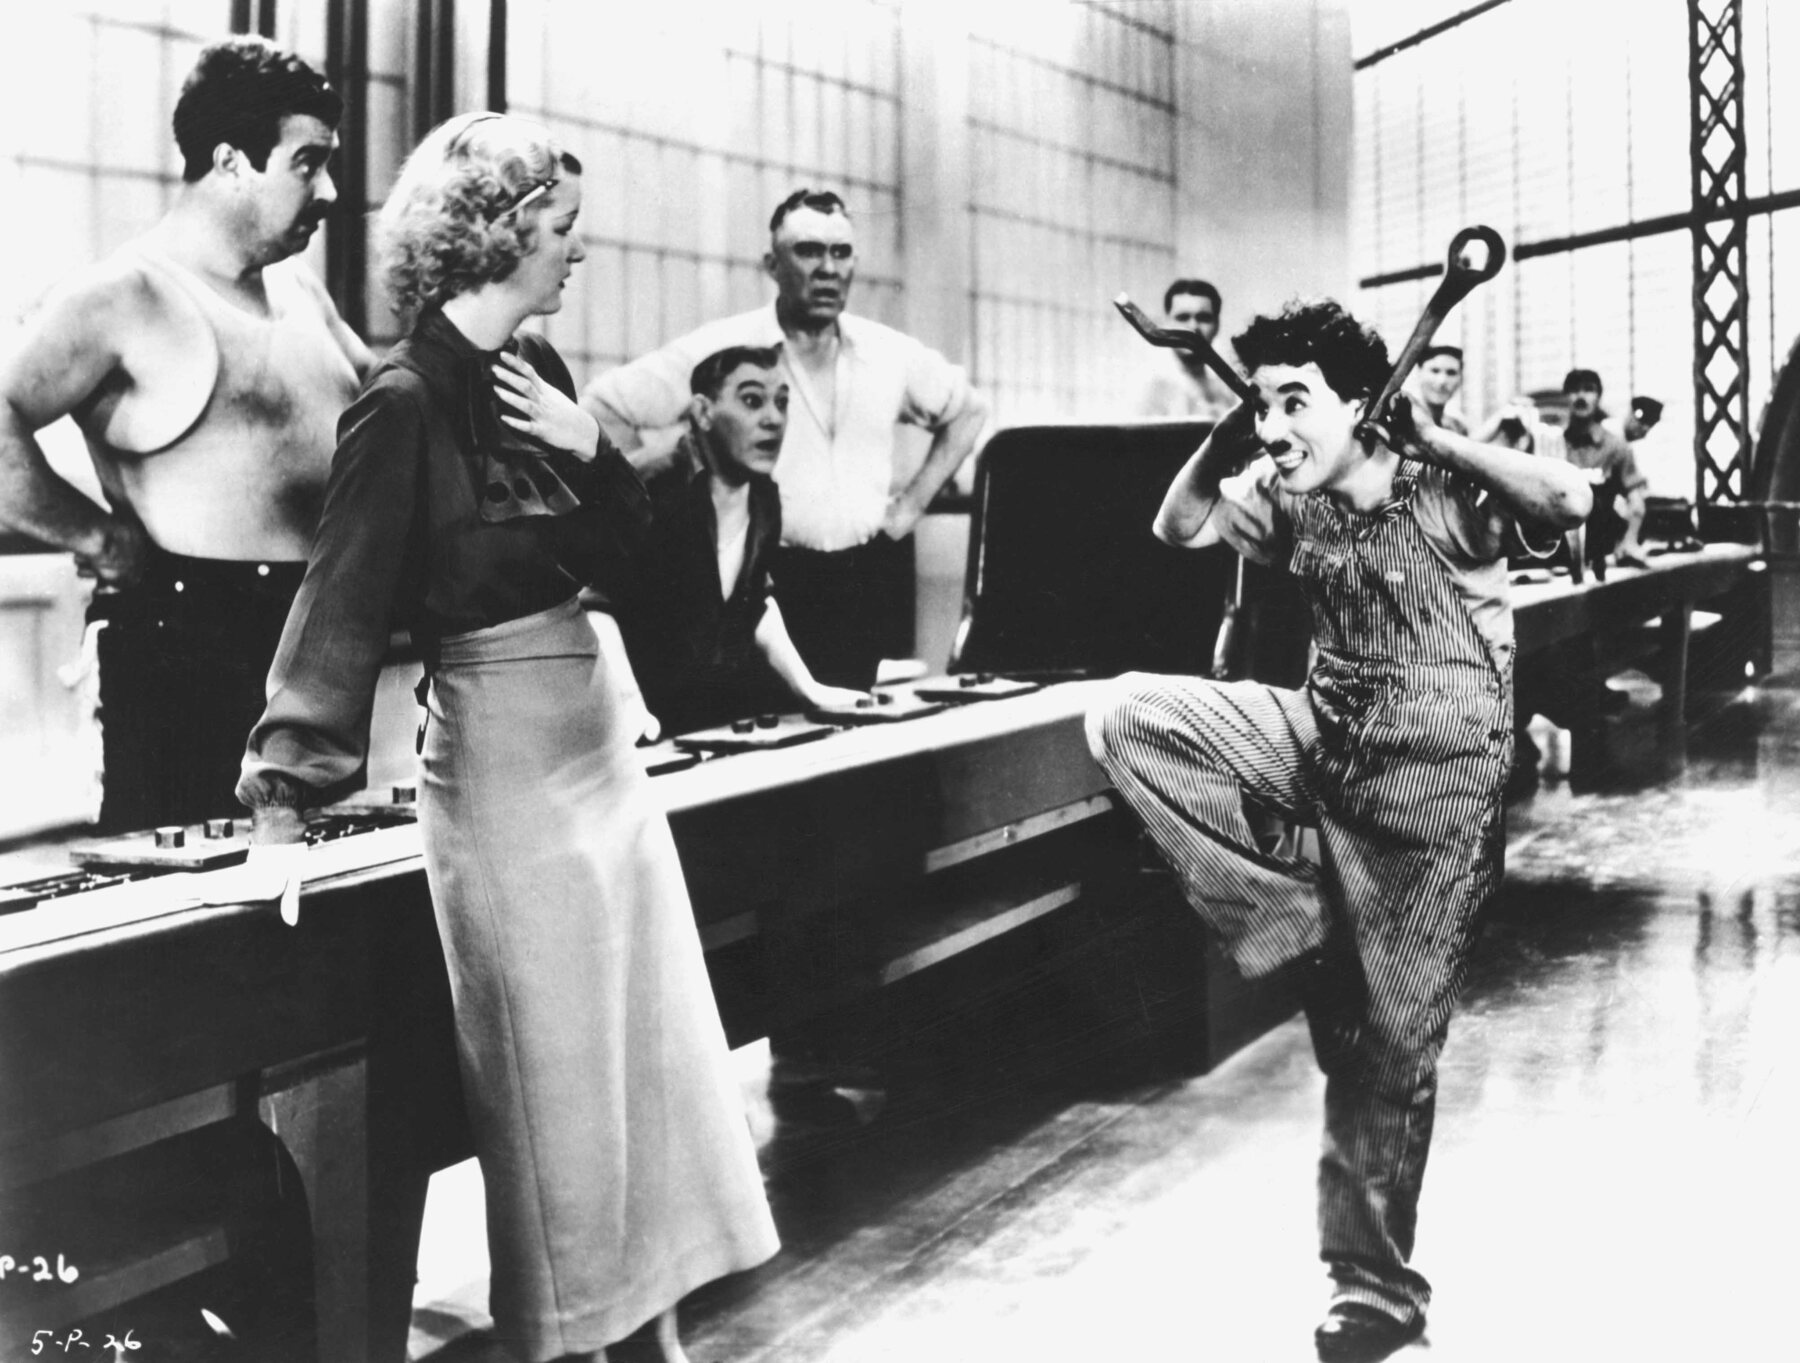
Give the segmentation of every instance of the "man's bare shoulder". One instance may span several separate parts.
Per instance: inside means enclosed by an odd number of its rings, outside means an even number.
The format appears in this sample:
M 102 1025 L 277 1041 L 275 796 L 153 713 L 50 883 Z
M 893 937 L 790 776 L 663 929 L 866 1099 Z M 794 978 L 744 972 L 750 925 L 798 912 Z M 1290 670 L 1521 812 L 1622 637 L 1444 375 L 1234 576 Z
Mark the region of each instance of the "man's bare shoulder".
M 25 309 L 19 320 L 27 331 L 54 331 L 72 340 L 84 335 L 95 343 L 114 338 L 120 348 L 170 311 L 169 284 L 158 278 L 135 244 L 120 249 L 101 260 L 81 267 L 55 282 Z
M 0 386 L 19 409 L 45 420 L 73 411 L 104 385 L 116 400 L 133 380 L 123 377 L 135 370 L 141 357 L 181 353 L 185 329 L 175 319 L 185 312 L 199 315 L 191 300 L 171 299 L 168 286 L 153 277 L 153 267 L 128 247 L 64 275 L 26 307 L 0 347 Z
M 207 405 L 217 374 L 219 345 L 200 305 L 173 272 L 176 267 L 159 263 L 147 238 L 138 238 L 94 263 L 73 272 L 54 285 L 25 319 L 0 367 L 0 377 L 17 407 L 39 421 L 73 413 L 91 443 L 117 453 L 146 454 L 159 450 L 187 431 Z

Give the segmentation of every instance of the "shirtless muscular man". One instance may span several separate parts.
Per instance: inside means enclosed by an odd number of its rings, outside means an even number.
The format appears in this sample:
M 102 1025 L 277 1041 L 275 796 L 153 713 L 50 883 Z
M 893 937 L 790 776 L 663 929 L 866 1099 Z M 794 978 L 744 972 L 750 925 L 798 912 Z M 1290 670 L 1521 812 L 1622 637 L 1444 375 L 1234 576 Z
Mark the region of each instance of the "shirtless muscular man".
M 102 828 L 119 831 L 231 813 L 245 737 L 264 707 L 264 679 L 308 553 L 341 412 L 354 395 L 372 357 L 340 317 L 319 280 L 296 261 L 337 196 L 328 171 L 343 105 L 321 76 L 297 58 L 257 38 L 239 37 L 205 48 L 181 90 L 173 119 L 185 180 L 172 208 L 151 230 L 52 289 L 0 354 L 0 522 L 74 554 L 82 572 L 98 579 L 90 620 L 105 620 L 98 645 L 105 769 Z M 34 433 L 68 414 L 84 435 L 108 505 L 100 507 L 50 469 Z

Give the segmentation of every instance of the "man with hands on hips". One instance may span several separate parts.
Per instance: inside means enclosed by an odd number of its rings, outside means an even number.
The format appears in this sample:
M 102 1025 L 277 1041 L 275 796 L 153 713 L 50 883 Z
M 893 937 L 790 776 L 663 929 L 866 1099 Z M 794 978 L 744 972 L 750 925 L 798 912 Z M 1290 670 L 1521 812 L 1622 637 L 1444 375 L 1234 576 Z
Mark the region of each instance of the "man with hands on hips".
M 119 833 L 231 814 L 243 736 L 262 710 L 264 678 L 302 572 L 326 482 L 336 421 L 374 360 L 299 259 L 336 201 L 330 170 L 343 103 L 322 76 L 297 57 L 255 37 L 240 36 L 204 47 L 184 83 L 172 118 L 183 178 L 164 217 L 102 260 L 58 283 L 0 348 L 0 523 L 68 552 L 98 586 L 87 616 L 95 627 L 104 761 L 101 832 Z M 66 415 L 79 427 L 107 503 L 99 506 L 55 472 L 38 441 L 39 431 Z
M 1327 1087 L 1318 1190 L 1319 1249 L 1334 1284 L 1329 1310 L 1314 1339 L 1322 1360 L 1379 1360 L 1421 1334 L 1431 1288 L 1411 1264 L 1419 1194 L 1435 1107 L 1436 1067 L 1479 914 L 1500 879 L 1514 651 L 1506 558 L 1509 538 L 1546 541 L 1587 514 L 1588 486 L 1571 466 L 1488 445 L 1420 420 L 1404 393 L 1365 427 L 1362 407 L 1390 375 L 1385 343 L 1330 301 L 1259 317 L 1233 342 L 1258 396 L 1231 411 L 1174 480 L 1152 528 L 1166 543 L 1196 549 L 1219 543 L 1296 575 L 1312 608 L 1316 657 L 1304 689 L 1128 673 L 1089 712 L 1089 746 L 1176 871 L 1190 905 L 1215 929 L 1244 976 L 1286 978 L 1302 999 Z M 1246 803 L 1319 828 L 1321 862 L 1264 853 L 1246 817 Z
M 788 631 L 818 678 L 832 685 L 865 688 L 873 684 L 882 657 L 909 657 L 913 648 L 914 570 L 910 534 L 935 495 L 973 450 L 989 408 L 962 368 L 916 339 L 846 310 L 857 264 L 855 231 L 847 206 L 836 193 L 801 188 L 776 205 L 764 267 L 778 289 L 773 304 L 711 323 L 589 383 L 581 400 L 640 471 L 648 474 L 669 463 L 686 429 L 690 376 L 703 358 L 731 346 L 778 346 L 792 401 L 788 431 L 773 476 L 782 496 L 783 544 L 775 569 Z M 919 469 L 897 487 L 896 437 L 903 425 L 930 431 L 931 444 Z

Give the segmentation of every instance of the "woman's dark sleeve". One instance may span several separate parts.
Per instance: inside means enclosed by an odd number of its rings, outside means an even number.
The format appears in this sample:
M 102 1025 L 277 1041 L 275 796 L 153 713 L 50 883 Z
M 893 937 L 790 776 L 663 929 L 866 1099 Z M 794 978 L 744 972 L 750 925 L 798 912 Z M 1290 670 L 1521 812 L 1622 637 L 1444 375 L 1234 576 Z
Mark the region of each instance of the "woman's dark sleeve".
M 310 804 L 319 792 L 355 775 L 366 757 L 374 696 L 410 554 L 415 553 L 415 510 L 427 432 L 418 397 L 403 372 L 389 371 L 368 388 L 342 416 L 321 514 L 304 579 L 289 614 L 268 680 L 266 710 L 250 736 L 237 795 L 247 807 Z

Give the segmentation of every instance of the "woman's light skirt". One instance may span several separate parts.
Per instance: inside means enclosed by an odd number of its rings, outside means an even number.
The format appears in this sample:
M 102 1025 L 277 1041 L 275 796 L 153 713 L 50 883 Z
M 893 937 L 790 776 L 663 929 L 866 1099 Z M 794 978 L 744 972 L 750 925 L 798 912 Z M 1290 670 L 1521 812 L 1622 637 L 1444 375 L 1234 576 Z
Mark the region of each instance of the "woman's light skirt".
M 548 611 L 443 641 L 434 673 L 421 771 L 420 816 L 428 875 L 453 990 L 460 1059 L 487 1199 L 492 1311 L 498 1336 L 531 1363 L 614 1342 L 706 1281 L 761 1263 L 779 1248 L 668 823 L 626 729 L 621 677 L 608 672 L 595 630 L 615 628 L 608 616 L 589 622 L 573 600 Z

